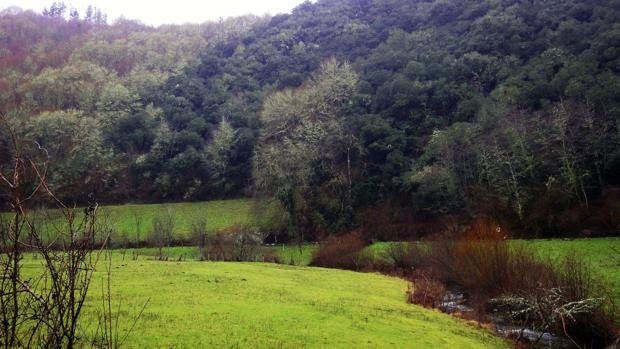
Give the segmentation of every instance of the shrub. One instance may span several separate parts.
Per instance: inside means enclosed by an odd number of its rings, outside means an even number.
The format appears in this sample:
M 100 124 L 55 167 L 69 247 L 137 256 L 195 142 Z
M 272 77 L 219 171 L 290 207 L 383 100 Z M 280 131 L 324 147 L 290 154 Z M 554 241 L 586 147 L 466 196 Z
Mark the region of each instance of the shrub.
M 207 260 L 207 249 L 206 249 L 208 237 L 207 230 L 207 218 L 200 218 L 191 223 L 191 237 L 194 244 L 198 247 L 201 260 Z
M 168 246 L 172 243 L 175 224 L 175 219 L 171 212 L 165 211 L 164 213 L 156 215 L 153 219 L 152 230 L 148 238 L 150 244 L 158 250 L 158 259 L 162 260 L 166 259 L 163 252 L 163 248 Z
M 504 233 L 498 225 L 488 220 L 478 220 L 471 225 L 465 236 L 457 241 L 454 247 L 454 269 L 457 282 L 468 291 L 491 295 L 501 292 L 505 287 L 508 280 L 509 272 L 510 255 L 508 243 L 504 238 Z
M 455 239 L 453 235 L 443 234 L 430 240 L 426 263 L 431 267 L 429 275 L 439 284 L 447 284 L 466 293 L 470 303 L 481 317 L 491 304 L 498 312 L 511 316 L 517 325 L 567 336 L 579 346 L 602 347 L 613 342 L 618 336 L 618 319 L 612 298 L 602 280 L 593 273 L 588 263 L 573 252 L 559 260 L 543 260 L 522 246 L 509 246 L 505 238 L 506 234 L 491 221 L 479 220 L 474 222 L 463 236 Z M 433 306 L 433 290 L 439 286 L 432 284 L 432 278 L 418 278 L 413 280 L 415 288 L 407 296 L 411 302 Z M 389 252 L 400 258 L 403 251 Z
M 319 247 L 313 255 L 310 265 L 315 266 L 343 269 L 356 270 L 360 270 L 360 253 L 368 244 L 361 238 L 359 233 L 354 232 L 339 236 L 331 236 L 321 242 Z
M 455 246 L 457 241 L 451 233 L 444 232 L 430 237 L 427 241 L 429 248 L 426 259 L 433 277 L 441 281 L 447 285 L 454 286 L 458 284 L 455 269 Z
M 258 232 L 250 230 L 242 229 L 233 234 L 232 255 L 234 261 L 257 261 L 261 260 L 261 248 L 262 238 Z
M 204 259 L 222 261 L 263 261 L 262 250 L 262 237 L 259 233 L 252 229 L 241 225 L 236 225 L 229 228 L 224 231 L 208 237 L 207 240 Z
M 425 257 L 426 253 L 421 246 L 405 242 L 401 242 L 399 243 L 391 243 L 381 254 L 381 258 L 392 271 L 406 275 L 425 265 Z
M 434 279 L 423 273 L 418 273 L 413 279 L 412 284 L 407 292 L 407 299 L 408 303 L 417 304 L 429 308 L 438 308 L 446 294 L 446 288 L 442 283 Z
M 228 261 L 232 260 L 232 250 L 230 246 L 232 245 L 232 241 L 231 235 L 219 232 L 213 235 L 212 235 L 207 238 L 206 253 L 204 257 L 205 260 L 218 261 Z
M 599 347 L 610 344 L 618 335 L 618 316 L 614 302 L 608 288 L 602 278 L 594 273 L 589 264 L 577 252 L 569 252 L 566 256 L 555 263 L 555 278 L 556 288 L 559 292 L 558 301 L 564 305 L 559 309 L 554 310 L 560 319 L 553 324 L 552 329 L 558 333 L 563 333 L 582 346 Z

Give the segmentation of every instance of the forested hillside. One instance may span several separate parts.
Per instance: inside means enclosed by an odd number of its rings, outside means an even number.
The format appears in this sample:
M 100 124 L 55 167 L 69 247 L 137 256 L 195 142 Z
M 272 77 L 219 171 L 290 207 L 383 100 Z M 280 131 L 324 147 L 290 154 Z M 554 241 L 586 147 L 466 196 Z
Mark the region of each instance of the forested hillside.
M 37 142 L 53 158 L 50 183 L 61 199 L 83 204 L 91 193 L 104 202 L 197 200 L 255 195 L 277 197 L 288 214 L 288 229 L 310 237 L 317 232 L 335 232 L 363 225 L 374 237 L 389 239 L 427 233 L 433 223 L 451 217 L 490 215 L 509 224 L 515 232 L 541 235 L 592 232 L 608 233 L 620 230 L 620 1 L 438 0 L 320 0 L 299 5 L 292 13 L 270 17 L 243 17 L 196 25 L 149 27 L 127 19 L 108 24 L 99 10 L 80 16 L 55 5 L 43 15 L 11 9 L 0 12 L 0 109 L 15 126 L 19 135 Z M 0 163 L 9 164 L 8 134 L 0 135 Z

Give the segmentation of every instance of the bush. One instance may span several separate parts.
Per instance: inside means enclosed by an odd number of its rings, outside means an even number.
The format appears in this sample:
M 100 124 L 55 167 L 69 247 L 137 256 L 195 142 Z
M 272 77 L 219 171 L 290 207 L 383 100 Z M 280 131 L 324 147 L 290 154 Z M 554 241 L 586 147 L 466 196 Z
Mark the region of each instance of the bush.
M 262 237 L 258 232 L 250 230 L 243 229 L 233 233 L 232 256 L 234 261 L 260 261 L 262 258 L 261 243 L 262 245 Z
M 387 264 L 386 266 L 392 271 L 404 275 L 410 274 L 416 269 L 420 268 L 425 265 L 425 255 L 426 253 L 421 246 L 405 242 L 399 243 L 391 243 L 381 254 L 381 259 Z
M 413 279 L 412 284 L 407 292 L 407 299 L 408 303 L 421 305 L 428 308 L 438 308 L 446 294 L 446 287 L 440 282 L 431 278 L 423 273 L 418 273 Z
M 453 236 L 453 234 L 444 232 L 433 236 L 427 240 L 429 248 L 429 250 L 426 256 L 427 262 L 430 267 L 431 274 L 435 278 L 450 286 L 458 285 L 455 268 L 455 250 L 456 240 Z
M 556 321 L 551 324 L 551 329 L 557 333 L 563 333 L 581 346 L 602 347 L 611 343 L 619 335 L 617 324 L 619 320 L 615 305 L 608 288 L 600 277 L 595 274 L 588 263 L 575 252 L 570 252 L 563 258 L 555 262 L 554 269 L 555 273 L 554 284 L 547 286 L 547 290 L 557 290 L 557 302 L 561 307 L 553 309 L 553 314 L 556 314 Z
M 490 304 L 501 314 L 510 316 L 517 325 L 545 332 L 551 332 L 568 337 L 580 346 L 599 347 L 612 343 L 618 335 L 618 319 L 612 298 L 602 280 L 593 273 L 587 262 L 574 253 L 569 253 L 567 257 L 555 261 L 542 259 L 522 246 L 509 245 L 505 238 L 507 234 L 494 222 L 487 220 L 476 220 L 461 237 L 455 238 L 454 234 L 443 234 L 429 240 L 429 250 L 424 258 L 430 267 L 429 277 L 414 277 L 414 290 L 407 293 L 410 302 L 431 306 L 436 302 L 434 290 L 440 290 L 442 284 L 463 291 L 479 316 L 488 311 Z M 387 252 L 396 260 L 403 261 L 403 249 L 395 249 Z
M 310 265 L 323 267 L 354 270 L 359 270 L 361 266 L 360 253 L 368 244 L 361 238 L 359 233 L 354 232 L 339 236 L 331 236 L 321 242 L 319 247 L 313 255 Z
M 191 223 L 191 237 L 192 241 L 199 249 L 199 253 L 201 260 L 207 259 L 207 249 L 206 249 L 208 237 L 207 230 L 207 218 L 200 218 Z
M 158 250 L 158 259 L 162 260 L 166 259 L 163 252 L 163 248 L 171 245 L 173 238 L 174 229 L 175 225 L 175 219 L 171 212 L 167 211 L 163 213 L 156 215 L 153 219 L 152 230 L 148 238 L 150 244 Z
M 205 255 L 202 257 L 206 260 L 217 261 L 232 261 L 232 237 L 228 234 L 219 232 L 215 234 L 208 237 L 206 246 Z
M 262 261 L 265 259 L 262 253 L 262 237 L 259 233 L 252 229 L 241 225 L 236 225 L 216 234 L 208 237 L 205 252 L 204 259 L 218 261 Z
M 458 240 L 454 247 L 454 265 L 455 277 L 459 285 L 469 292 L 474 292 L 486 295 L 492 295 L 500 293 L 506 286 L 509 276 L 510 253 L 508 243 L 504 238 L 505 234 L 497 224 L 487 220 L 478 220 L 471 225 L 464 237 Z

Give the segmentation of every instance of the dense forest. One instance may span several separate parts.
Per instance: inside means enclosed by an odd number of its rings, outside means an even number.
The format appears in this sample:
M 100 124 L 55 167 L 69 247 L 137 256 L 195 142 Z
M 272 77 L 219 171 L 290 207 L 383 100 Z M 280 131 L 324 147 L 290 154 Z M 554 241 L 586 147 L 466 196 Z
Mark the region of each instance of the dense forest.
M 0 109 L 21 137 L 34 141 L 51 157 L 50 184 L 61 199 L 81 205 L 94 195 L 101 202 L 163 202 L 251 196 L 276 197 L 287 214 L 287 228 L 308 237 L 362 227 L 379 239 L 395 239 L 427 233 L 439 222 L 487 214 L 508 224 L 514 232 L 531 236 L 618 232 L 620 225 L 620 0 L 575 0 L 320 0 L 301 4 L 289 14 L 264 17 L 247 16 L 196 25 L 168 25 L 155 28 L 122 18 L 109 25 L 103 13 L 91 8 L 84 16 L 57 3 L 41 14 L 11 8 L 0 12 Z M 0 163 L 10 164 L 7 133 L 0 135 Z

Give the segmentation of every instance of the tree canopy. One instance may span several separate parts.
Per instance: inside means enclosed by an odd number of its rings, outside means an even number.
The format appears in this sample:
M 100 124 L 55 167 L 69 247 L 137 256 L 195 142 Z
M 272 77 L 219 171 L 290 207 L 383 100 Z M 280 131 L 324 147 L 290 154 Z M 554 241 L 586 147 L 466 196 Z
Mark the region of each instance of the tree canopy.
M 25 136 L 38 140 L 57 158 L 56 192 L 65 200 L 79 202 L 91 191 L 104 201 L 156 201 L 209 199 L 262 194 L 277 196 L 289 212 L 293 229 L 336 232 L 364 221 L 354 213 L 387 205 L 395 212 L 410 212 L 422 221 L 448 215 L 491 215 L 529 233 L 572 231 L 596 226 L 600 230 L 618 230 L 617 214 L 620 180 L 620 3 L 616 1 L 374 0 L 323 0 L 302 3 L 289 14 L 262 17 L 248 16 L 200 24 L 149 27 L 125 18 L 109 25 L 102 11 L 92 7 L 84 17 L 56 2 L 43 12 L 0 11 L 0 106 Z M 610 212 L 605 218 L 592 212 Z

